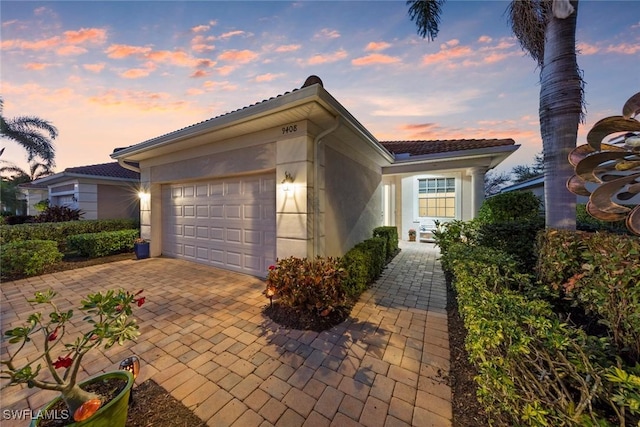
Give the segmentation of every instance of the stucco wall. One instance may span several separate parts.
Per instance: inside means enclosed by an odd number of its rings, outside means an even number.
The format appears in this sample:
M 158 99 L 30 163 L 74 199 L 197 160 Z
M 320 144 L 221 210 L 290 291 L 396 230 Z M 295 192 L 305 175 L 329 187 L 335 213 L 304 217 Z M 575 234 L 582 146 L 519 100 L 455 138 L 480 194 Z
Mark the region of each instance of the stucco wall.
M 324 170 L 325 188 L 324 221 L 325 238 L 324 242 L 325 246 L 324 254 L 328 256 L 341 256 L 356 244 L 372 236 L 372 229 L 382 224 L 381 168 L 374 164 L 365 165 L 328 146 L 325 150 L 325 166 Z
M 98 219 L 138 218 L 139 213 L 139 201 L 136 186 L 132 185 L 121 186 L 107 185 L 102 184 L 97 186 L 97 215 Z

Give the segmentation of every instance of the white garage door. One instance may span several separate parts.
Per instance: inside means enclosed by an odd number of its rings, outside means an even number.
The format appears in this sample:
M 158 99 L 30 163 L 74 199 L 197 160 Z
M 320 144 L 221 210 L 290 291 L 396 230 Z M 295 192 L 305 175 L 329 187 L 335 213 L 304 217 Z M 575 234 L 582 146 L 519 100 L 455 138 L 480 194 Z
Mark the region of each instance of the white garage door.
M 249 176 L 214 180 L 203 182 L 165 185 L 163 189 L 163 255 L 184 259 L 263 277 L 265 277 L 269 266 L 275 262 L 276 246 L 275 195 L 275 174 Z

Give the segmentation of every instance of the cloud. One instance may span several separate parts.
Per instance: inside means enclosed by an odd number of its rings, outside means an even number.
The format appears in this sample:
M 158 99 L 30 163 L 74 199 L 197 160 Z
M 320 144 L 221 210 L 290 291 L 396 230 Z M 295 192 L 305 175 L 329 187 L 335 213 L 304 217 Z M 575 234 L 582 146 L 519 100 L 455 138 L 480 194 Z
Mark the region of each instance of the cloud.
M 207 71 L 200 69 L 196 70 L 188 77 L 193 78 L 200 78 L 208 76 L 212 73 Z
M 594 45 L 584 42 L 578 42 L 576 46 L 577 51 L 578 51 L 583 55 L 593 55 L 599 52 L 600 50 L 599 46 Z
M 107 38 L 107 33 L 105 29 L 95 28 L 83 28 L 76 31 L 71 30 L 63 32 L 61 36 L 55 36 L 38 40 L 33 40 L 15 39 L 3 40 L 0 46 L 3 50 L 16 49 L 40 51 L 43 50 L 54 50 L 61 55 L 75 55 L 85 53 L 88 51 L 82 46 L 94 44 L 103 44 Z
M 480 43 L 490 43 L 492 40 L 491 36 L 483 35 L 479 37 L 477 41 Z
M 144 68 L 134 68 L 125 71 L 119 74 L 122 77 L 128 79 L 135 79 L 149 76 L 153 70 L 154 69 Z
M 315 40 L 325 40 L 338 38 L 342 35 L 336 30 L 331 29 L 327 28 L 323 28 L 313 36 L 314 41 Z
M 88 71 L 94 72 L 95 73 L 99 73 L 104 69 L 106 64 L 103 61 L 102 63 L 88 64 L 83 64 L 83 68 Z
M 624 43 L 617 45 L 609 45 L 606 50 L 606 51 L 610 53 L 618 53 L 628 55 L 633 55 L 640 52 L 640 43 L 636 44 L 631 44 Z
M 218 89 L 226 91 L 234 91 L 238 89 L 237 85 L 233 84 L 232 84 L 228 81 L 217 82 L 213 81 L 207 81 L 203 84 L 203 88 L 208 91 L 213 91 Z
M 288 45 L 283 45 L 278 47 L 274 49 L 275 52 L 280 53 L 284 53 L 296 51 L 300 49 L 302 45 L 296 44 L 290 44 Z
M 70 56 L 83 54 L 87 52 L 88 52 L 88 50 L 84 48 L 76 46 L 64 46 L 57 49 L 56 53 L 61 56 Z
M 220 76 L 226 76 L 232 73 L 236 68 L 236 66 L 228 65 L 224 66 L 223 66 L 216 68 L 216 70 Z
M 205 37 L 201 35 L 196 35 L 191 41 L 191 49 L 195 51 L 200 53 L 202 52 L 211 51 L 215 49 L 215 45 L 211 43 L 216 39 L 212 36 Z
M 450 127 L 435 123 L 420 123 L 416 124 L 412 123 L 402 124 L 398 126 L 398 130 L 404 134 L 406 139 L 415 140 L 450 140 L 463 139 L 484 138 L 488 139 L 497 138 L 497 139 L 510 138 L 514 139 L 516 143 L 520 143 L 524 140 L 533 141 L 539 141 L 539 135 L 535 128 L 531 129 L 523 129 L 521 126 L 515 125 L 510 121 L 504 122 L 494 122 L 488 126 L 478 122 L 476 126 Z
M 54 64 L 44 63 L 28 63 L 24 65 L 24 68 L 34 71 L 40 71 L 45 69 L 53 65 Z
M 392 45 L 386 42 L 369 42 L 365 48 L 365 51 L 381 51 L 386 49 L 390 47 Z
M 354 59 L 351 61 L 352 65 L 357 66 L 363 66 L 383 64 L 396 64 L 402 61 L 399 58 L 382 54 L 372 54 L 366 56 Z
M 223 39 L 228 39 L 235 36 L 245 35 L 246 34 L 245 31 L 237 30 L 233 31 L 231 31 L 224 33 L 219 36 L 218 35 L 218 39 L 225 40 Z
M 250 50 L 227 50 L 218 56 L 218 59 L 224 61 L 245 64 L 255 60 L 258 58 L 258 54 Z
M 90 43 L 97 44 L 101 44 L 105 42 L 107 38 L 107 34 L 105 29 L 95 28 L 83 28 L 77 31 L 66 31 L 63 33 L 64 41 L 65 43 L 74 45 L 79 44 Z
M 165 92 L 136 91 L 134 90 L 110 89 L 99 94 L 88 98 L 88 102 L 104 107 L 116 107 L 129 106 L 139 110 L 148 111 L 167 111 L 177 109 L 186 106 L 186 102 L 181 100 L 175 101 L 171 101 L 171 95 Z
M 206 25 L 199 25 L 191 28 L 191 31 L 195 33 L 208 31 L 211 27 L 212 26 Z
M 306 65 L 316 65 L 335 62 L 341 60 L 346 59 L 348 55 L 345 50 L 341 49 L 333 53 L 325 54 L 317 54 L 313 56 L 306 61 Z
M 259 75 L 255 77 L 254 81 L 258 83 L 265 82 L 269 82 L 274 80 L 285 75 L 284 73 L 272 74 L 274 73 L 268 73 L 260 75 Z
M 201 89 L 195 88 L 191 88 L 186 91 L 187 95 L 192 96 L 196 96 L 204 93 L 206 92 Z
M 153 50 L 149 47 L 136 46 L 120 44 L 113 44 L 106 49 L 105 52 L 109 58 L 120 59 L 135 55 L 145 55 Z
M 424 55 L 422 59 L 422 65 L 429 65 L 448 62 L 453 59 L 457 59 L 467 57 L 471 55 L 473 51 L 470 47 L 466 46 L 456 46 L 452 48 L 446 48 L 436 53 Z

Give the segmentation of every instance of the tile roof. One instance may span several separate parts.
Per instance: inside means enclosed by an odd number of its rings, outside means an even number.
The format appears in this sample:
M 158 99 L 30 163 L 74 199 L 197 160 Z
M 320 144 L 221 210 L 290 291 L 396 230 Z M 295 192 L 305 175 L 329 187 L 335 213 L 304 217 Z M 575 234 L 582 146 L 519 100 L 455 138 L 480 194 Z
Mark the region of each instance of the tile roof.
M 384 147 L 395 155 L 404 154 L 408 154 L 411 156 L 418 156 L 432 154 L 478 149 L 503 146 L 514 145 L 516 141 L 509 139 L 469 139 L 447 140 L 426 140 L 404 141 L 379 141 Z
M 100 164 L 66 168 L 63 172 L 69 173 L 92 176 L 115 178 L 132 179 L 139 180 L 140 176 L 139 173 L 124 168 L 117 162 Z

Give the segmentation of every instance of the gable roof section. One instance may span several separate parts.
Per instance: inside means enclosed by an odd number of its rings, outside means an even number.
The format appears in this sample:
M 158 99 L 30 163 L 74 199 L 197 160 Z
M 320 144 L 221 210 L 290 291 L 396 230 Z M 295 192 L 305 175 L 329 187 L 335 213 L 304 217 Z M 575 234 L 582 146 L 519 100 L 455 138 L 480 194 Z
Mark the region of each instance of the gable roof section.
M 35 180 L 32 183 L 36 185 L 49 185 L 70 179 L 75 178 L 95 179 L 109 181 L 114 181 L 137 182 L 140 178 L 140 174 L 131 170 L 125 169 L 116 162 L 106 163 L 68 168 L 61 172 Z
M 427 140 L 405 141 L 379 141 L 386 149 L 394 154 L 396 158 L 401 157 L 423 156 L 424 155 L 453 152 L 476 149 L 481 149 L 504 146 L 515 145 L 514 139 L 459 139 L 455 140 Z

